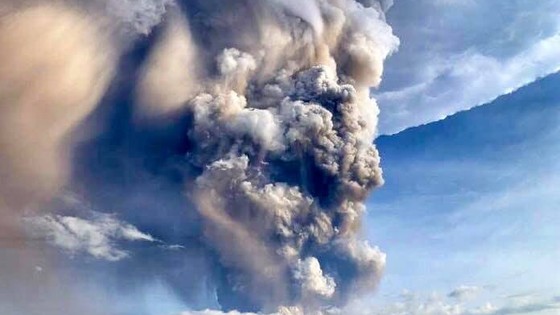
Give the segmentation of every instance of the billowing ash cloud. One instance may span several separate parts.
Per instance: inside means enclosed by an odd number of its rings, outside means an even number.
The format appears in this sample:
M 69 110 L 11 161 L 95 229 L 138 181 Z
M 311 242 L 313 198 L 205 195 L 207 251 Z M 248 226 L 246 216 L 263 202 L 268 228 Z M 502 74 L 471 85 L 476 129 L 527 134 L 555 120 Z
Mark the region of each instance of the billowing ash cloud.
M 177 2 L 146 0 L 134 7 L 131 1 L 96 1 L 109 10 L 104 16 L 117 21 L 111 25 L 137 31 L 122 50 L 123 56 L 112 85 L 94 113 L 77 129 L 94 127 L 98 134 L 81 143 L 74 152 L 73 167 L 44 168 L 42 164 L 24 164 L 21 169 L 60 175 L 71 169 L 72 177 L 65 185 L 101 209 L 110 209 L 135 226 L 133 238 L 181 245 L 207 260 L 205 289 L 214 292 L 217 304 L 225 311 L 291 314 L 314 314 L 346 304 L 349 300 L 375 288 L 385 265 L 385 254 L 357 237 L 369 192 L 383 183 L 379 155 L 373 143 L 377 127 L 378 107 L 368 91 L 380 83 L 385 58 L 399 45 L 383 16 L 391 1 L 319 0 L 297 1 L 280 0 L 252 1 L 185 0 Z M 0 127 L 1 155 L 35 157 L 39 151 L 58 164 L 65 147 L 59 143 L 89 110 L 59 124 L 56 115 L 38 115 L 22 109 L 28 104 L 41 104 L 49 108 L 84 105 L 87 110 L 98 101 L 107 76 L 101 70 L 112 69 L 90 47 L 102 41 L 82 34 L 76 53 L 71 46 L 62 46 L 76 62 L 46 63 L 45 76 L 56 70 L 53 82 L 32 81 L 33 67 L 13 86 L 22 89 L 18 110 L 7 110 Z M 46 214 L 27 221 L 56 245 L 116 260 L 127 252 L 106 249 L 112 235 L 131 240 L 132 225 L 122 226 L 115 217 L 101 217 L 90 222 L 64 210 L 62 214 Z M 29 135 L 29 146 L 10 140 L 13 129 Z M 10 32 L 1 42 L 30 44 L 26 37 Z M 129 263 L 162 271 L 166 267 L 137 258 Z M 11 157 L 0 172 L 10 172 L 25 159 Z M 1 90 L 2 104 L 12 101 L 11 87 Z M 20 72 L 3 65 L 1 79 Z M 168 281 L 177 288 L 177 276 L 167 274 Z M 46 94 L 28 94 L 25 88 L 38 89 Z M 56 124 L 49 139 L 48 124 Z M 77 31 L 60 29 L 58 35 Z M 80 63 L 82 50 L 88 63 Z M 17 35 L 18 43 L 8 41 Z M 18 183 L 19 172 L 11 182 Z M 71 76 L 79 68 L 80 76 Z
M 70 174 L 70 132 L 92 111 L 103 95 L 109 83 L 115 62 L 113 50 L 94 18 L 78 7 L 71 7 L 57 1 L 7 1 L 0 1 L 0 248 L 0 312 L 4 314 L 59 314 L 62 306 L 70 313 L 96 314 L 98 309 L 81 304 L 85 299 L 77 295 L 60 275 L 40 275 L 34 271 L 51 266 L 46 256 L 31 240 L 25 238 L 21 225 L 21 215 L 34 213 L 62 187 Z
M 385 263 L 385 255 L 356 237 L 365 208 L 363 202 L 370 190 L 383 183 L 378 153 L 372 143 L 376 129 L 378 108 L 369 97 L 369 87 L 379 84 L 383 61 L 397 43 L 377 6 L 365 6 L 354 1 L 272 1 L 264 2 L 234 1 L 217 5 L 211 1 L 186 1 L 182 8 L 192 16 L 189 25 L 181 27 L 181 19 L 172 18 L 145 69 L 145 78 L 138 95 L 148 90 L 149 113 L 158 116 L 158 100 L 154 95 L 161 95 L 161 115 L 169 115 L 169 107 L 186 112 L 191 121 L 185 135 L 189 145 L 183 165 L 192 176 L 184 178 L 188 196 L 199 216 L 205 245 L 215 252 L 225 273 L 217 287 L 218 301 L 224 308 L 260 311 L 274 311 L 283 306 L 294 306 L 312 310 L 328 305 L 342 305 L 354 294 L 374 289 Z M 161 55 L 170 47 L 184 47 L 182 51 Z M 190 77 L 176 75 L 178 69 L 186 70 Z M 169 95 L 178 95 L 175 103 L 169 99 Z M 170 83 L 158 86 L 158 82 Z
M 74 127 L 92 110 L 103 94 L 109 82 L 113 64 L 110 48 L 105 48 L 105 39 L 88 16 L 78 10 L 57 4 L 24 5 L 15 11 L 5 9 L 10 2 L 2 3 L 0 31 L 0 161 L 0 211 L 2 215 L 25 207 L 34 201 L 52 195 L 65 179 L 68 167 L 65 150 L 69 131 Z
M 325 67 L 314 67 L 301 71 L 281 82 L 267 86 L 280 92 L 278 99 L 266 101 L 276 105 L 260 109 L 260 102 L 253 108 L 243 96 L 231 91 L 214 95 L 206 94 L 195 97 L 192 102 L 194 117 L 190 138 L 194 146 L 188 160 L 202 172 L 194 182 L 191 194 L 201 218 L 207 243 L 218 251 L 225 266 L 232 270 L 223 288 L 240 288 L 224 294 L 229 297 L 238 294 L 264 308 L 308 300 L 318 303 L 323 300 L 344 300 L 353 290 L 373 288 L 384 263 L 382 254 L 354 239 L 364 207 L 362 201 L 368 191 L 382 182 L 377 152 L 364 135 L 368 124 L 360 110 L 353 86 L 337 84 Z M 315 288 L 299 270 L 311 260 L 318 274 L 328 274 L 331 289 Z

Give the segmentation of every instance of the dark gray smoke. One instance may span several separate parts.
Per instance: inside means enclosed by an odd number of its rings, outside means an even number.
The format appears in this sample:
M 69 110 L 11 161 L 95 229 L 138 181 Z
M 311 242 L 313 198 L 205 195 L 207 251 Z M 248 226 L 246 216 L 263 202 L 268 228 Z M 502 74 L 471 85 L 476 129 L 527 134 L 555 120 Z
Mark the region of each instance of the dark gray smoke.
M 379 84 L 385 59 L 399 44 L 383 17 L 390 2 L 343 0 L 305 0 L 229 1 L 207 0 L 162 1 L 146 0 L 134 5 L 132 1 L 99 0 L 87 7 L 110 8 L 104 15 L 125 43 L 114 48 L 123 54 L 119 68 L 105 67 L 118 73 L 96 111 L 78 129 L 98 131 L 76 147 L 72 168 L 57 164 L 54 174 L 72 173 L 71 180 L 57 185 L 76 192 L 100 209 L 108 209 L 133 222 L 150 236 L 126 224 L 125 228 L 152 241 L 156 239 L 200 255 L 209 265 L 198 272 L 207 273 L 207 290 L 215 292 L 217 304 L 224 310 L 288 314 L 317 314 L 343 306 L 352 299 L 375 288 L 383 271 L 386 255 L 359 238 L 361 219 L 365 211 L 364 201 L 372 189 L 383 183 L 379 154 L 373 144 L 377 126 L 378 107 L 368 91 Z M 48 215 L 30 222 L 76 222 L 94 231 L 104 231 L 103 246 L 109 246 L 109 231 L 123 231 L 114 219 L 88 222 L 59 215 Z M 176 283 L 181 281 L 166 273 L 165 278 L 182 294 L 191 291 Z M 137 258 L 133 263 L 158 270 L 169 268 Z M 48 149 L 61 153 L 58 138 Z M 8 154 L 12 144 L 7 140 L 0 153 Z M 0 128 L 0 139 L 9 139 L 8 131 Z M 85 99 L 67 98 L 70 103 L 83 104 Z M 95 227 L 111 221 L 111 229 Z M 47 229 L 46 233 L 56 240 L 55 232 Z M 71 248 L 92 248 L 73 244 Z

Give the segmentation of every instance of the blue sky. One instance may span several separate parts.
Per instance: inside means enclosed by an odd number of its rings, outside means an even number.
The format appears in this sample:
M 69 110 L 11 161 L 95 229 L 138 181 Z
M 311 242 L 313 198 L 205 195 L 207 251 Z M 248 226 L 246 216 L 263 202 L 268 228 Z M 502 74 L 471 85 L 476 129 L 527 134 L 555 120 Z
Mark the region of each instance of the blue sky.
M 560 163 L 559 75 L 555 75 L 512 94 L 503 96 L 530 82 L 559 70 L 559 1 L 504 1 L 450 0 L 432 1 L 396 0 L 388 15 L 388 20 L 401 40 L 399 51 L 387 61 L 382 87 L 374 93 L 381 106 L 381 134 L 392 134 L 414 126 L 429 124 L 392 136 L 378 139 L 387 184 L 370 198 L 370 213 L 367 224 L 367 235 L 388 253 L 388 269 L 376 301 L 382 311 L 403 314 L 558 314 L 558 304 L 553 302 L 560 293 L 560 281 L 554 267 L 560 259 L 560 232 L 555 228 L 560 221 L 558 192 Z M 468 301 L 460 301 L 447 295 L 458 288 L 474 292 Z M 466 110 L 439 123 L 429 123 Z M 538 305 L 554 306 L 539 310 Z M 477 109 L 468 109 L 491 102 Z M 487 302 L 492 308 L 483 309 Z
M 558 187 L 560 183 L 560 95 L 556 92 L 560 82 L 560 73 L 539 81 L 512 94 L 503 96 L 494 102 L 435 123 L 412 129 L 394 136 L 379 138 L 377 142 L 383 157 L 386 185 L 371 197 L 367 229 L 369 237 L 388 253 L 388 268 L 377 299 L 386 302 L 402 299 L 401 293 L 413 294 L 429 298 L 439 294 L 447 305 L 460 305 L 445 296 L 457 288 L 469 288 L 473 293 L 473 309 L 490 303 L 498 309 L 509 307 L 513 304 L 548 304 L 560 294 L 560 277 L 555 268 L 560 258 L 560 232 L 557 227 L 560 220 Z M 552 307 L 534 314 L 556 314 L 560 305 L 556 304 Z M 523 302 L 514 301 L 523 296 Z M 432 314 L 419 312 L 410 314 Z

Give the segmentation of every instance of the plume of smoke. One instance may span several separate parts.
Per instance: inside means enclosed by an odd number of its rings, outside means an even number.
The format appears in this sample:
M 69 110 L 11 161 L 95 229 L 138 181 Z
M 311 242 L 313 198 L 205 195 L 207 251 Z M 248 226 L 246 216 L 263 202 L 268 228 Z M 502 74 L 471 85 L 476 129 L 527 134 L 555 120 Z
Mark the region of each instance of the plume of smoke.
M 56 1 L 46 3 L 41 1 L 0 1 L 0 245 L 2 249 L 0 255 L 0 311 L 4 314 L 60 314 L 62 306 L 66 304 L 66 312 L 95 314 L 97 310 L 82 305 L 83 298 L 67 289 L 57 275 L 40 275 L 38 271 L 49 267 L 50 262 L 37 244 L 24 237 L 20 224 L 21 215 L 38 209 L 39 205 L 53 197 L 69 175 L 68 149 L 71 130 L 91 111 L 102 96 L 110 78 L 114 57 L 111 53 L 111 49 L 94 20 L 79 9 Z M 29 303 L 30 296 L 34 298 L 33 303 Z
M 380 83 L 384 60 L 399 44 L 383 17 L 384 1 L 328 0 L 287 1 L 273 0 L 185 0 L 181 1 L 145 0 L 133 9 L 130 1 L 97 0 L 123 24 L 154 40 L 140 68 L 130 112 L 142 119 L 124 118 L 129 108 L 115 109 L 119 141 L 110 141 L 109 153 L 119 155 L 128 171 L 172 186 L 178 182 L 186 198 L 183 206 L 172 205 L 168 212 L 176 216 L 186 208 L 194 222 L 178 222 L 187 230 L 173 229 L 199 241 L 186 247 L 201 247 L 212 263 L 211 287 L 224 311 L 269 313 L 286 315 L 320 314 L 376 287 L 385 265 L 385 253 L 358 238 L 365 200 L 370 191 L 383 183 L 379 154 L 372 143 L 377 127 L 378 108 L 368 91 Z M 0 209 L 23 209 L 53 196 L 66 181 L 68 168 L 68 135 L 99 100 L 105 90 L 113 62 L 93 21 L 78 11 L 60 3 L 37 5 L 1 17 L 0 37 L 0 176 L 10 179 L 0 185 Z M 112 173 L 92 170 L 72 179 L 72 184 Z M 58 221 L 67 216 L 46 215 L 48 225 L 63 226 Z M 102 142 L 93 141 L 92 154 L 97 156 Z M 86 196 L 95 199 L 95 187 L 87 187 Z M 118 199 L 134 198 L 123 190 Z M 141 226 L 158 240 L 164 239 Z M 85 162 L 75 168 L 92 167 Z
M 155 26 L 162 22 L 163 17 L 167 10 L 167 7 L 173 5 L 173 0 L 95 0 L 105 7 L 106 13 L 110 15 L 122 25 L 125 29 L 125 31 L 142 34 L 149 34 Z
M 12 221 L 7 218 L 9 213 L 22 210 L 51 197 L 64 182 L 68 168 L 67 152 L 68 134 L 93 108 L 103 94 L 110 78 L 113 59 L 109 49 L 103 47 L 105 41 L 91 19 L 77 10 L 60 4 L 32 4 L 1 16 L 0 31 L 0 161 L 0 210 L 5 224 Z
M 369 191 L 383 183 L 378 152 L 372 143 L 376 131 L 378 108 L 369 95 L 369 88 L 379 84 L 384 60 L 396 47 L 398 42 L 385 22 L 380 3 L 349 0 L 311 1 L 296 4 L 290 1 L 264 1 L 252 6 L 252 14 L 237 18 L 246 7 L 246 1 L 227 2 L 223 11 L 210 4 L 197 1 L 185 1 L 182 7 L 205 17 L 204 22 L 189 20 L 189 32 L 183 25 L 184 43 L 184 55 L 170 54 L 168 68 L 186 69 L 184 75 L 198 78 L 196 83 L 173 79 L 173 71 L 162 71 L 166 82 L 175 82 L 179 87 L 149 85 L 150 95 L 159 95 L 162 106 L 180 107 L 192 117 L 188 133 L 189 148 L 185 166 L 192 175 L 184 178 L 188 194 L 200 217 L 205 245 L 217 252 L 223 271 L 222 280 L 217 285 L 218 302 L 227 310 L 278 312 L 316 312 L 327 306 L 342 305 L 353 296 L 375 288 L 384 267 L 385 255 L 377 249 L 359 240 L 357 234 L 365 208 L 364 201 Z M 206 65 L 207 71 L 190 71 L 194 59 L 204 51 L 206 55 L 197 65 Z M 160 70 L 161 61 L 149 58 L 148 72 Z M 170 100 L 170 89 L 185 92 L 174 102 Z M 156 49 L 155 55 L 168 44 L 162 42 Z M 158 104 L 157 98 L 149 98 L 152 104 Z
M 320 9 L 316 0 L 305 0 L 301 1 L 291 0 L 283 0 L 285 1 L 276 0 L 276 4 L 286 9 L 288 13 L 292 14 L 302 19 L 311 25 L 317 34 L 321 35 L 324 29 L 324 27 Z
M 163 32 L 151 54 L 147 63 L 143 70 L 137 91 L 139 102 L 137 111 L 140 118 L 144 117 L 172 115 L 182 108 L 185 102 L 194 96 L 199 88 L 198 83 L 201 73 L 197 61 L 199 57 L 188 25 L 180 14 L 172 13 L 165 26 Z

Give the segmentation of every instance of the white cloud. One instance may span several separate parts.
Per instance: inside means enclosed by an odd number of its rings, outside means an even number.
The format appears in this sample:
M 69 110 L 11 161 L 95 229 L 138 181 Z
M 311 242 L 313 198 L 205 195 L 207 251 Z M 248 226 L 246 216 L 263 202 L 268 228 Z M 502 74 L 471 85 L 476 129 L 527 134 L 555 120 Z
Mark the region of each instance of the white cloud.
M 331 297 L 335 293 L 336 285 L 333 278 L 327 275 L 324 275 L 319 262 L 316 258 L 312 257 L 299 262 L 297 266 L 295 277 L 297 280 L 301 281 L 303 289 L 305 293 L 327 297 Z
M 542 40 L 533 46 L 513 57 L 506 60 L 484 55 L 478 52 L 466 52 L 460 56 L 456 56 L 435 66 L 432 76 L 429 80 L 398 91 L 381 93 L 377 98 L 381 104 L 385 104 L 386 118 L 383 132 L 391 133 L 397 132 L 407 127 L 426 123 L 444 118 L 459 111 L 489 102 L 500 95 L 510 93 L 542 76 L 560 71 L 560 33 Z
M 298 309 L 283 309 L 276 313 L 269 314 L 259 313 L 244 313 L 236 311 L 224 312 L 218 310 L 186 311 L 177 315 L 350 315 L 461 315 L 549 315 L 556 314 L 560 309 L 560 302 L 558 298 L 544 298 L 535 296 L 531 299 L 526 299 L 521 302 L 514 302 L 506 299 L 505 301 L 498 300 L 491 302 L 485 302 L 478 305 L 470 305 L 465 303 L 459 302 L 454 299 L 448 299 L 441 295 L 434 293 L 427 296 L 419 295 L 407 292 L 401 296 L 399 301 L 380 306 L 363 305 L 365 303 L 357 302 L 341 310 L 330 309 L 325 311 L 314 312 L 305 314 Z
M 436 293 L 433 293 L 427 296 L 418 295 L 413 293 L 408 293 L 401 296 L 401 300 L 375 309 L 370 308 L 365 310 L 363 307 L 354 310 L 350 310 L 352 315 L 511 315 L 515 314 L 520 315 L 526 315 L 530 314 L 541 315 L 556 314 L 560 308 L 560 302 L 555 298 L 546 298 L 535 296 L 531 299 L 520 302 L 514 302 L 510 300 L 505 300 L 497 299 L 491 302 L 484 302 L 478 305 L 461 302 L 454 299 L 448 299 Z
M 384 85 L 376 95 L 382 109 L 380 125 L 381 132 L 387 134 L 395 133 L 409 127 L 427 123 L 488 102 L 499 96 L 510 92 L 543 76 L 560 71 L 560 24 L 557 17 L 560 12 L 560 2 L 545 1 L 526 3 L 515 0 L 502 5 L 494 2 L 442 0 L 432 2 L 403 0 L 396 3 L 389 16 L 397 34 L 401 38 L 402 48 L 388 63 Z
M 64 250 L 72 254 L 86 253 L 98 259 L 102 259 L 110 261 L 117 261 L 129 256 L 128 252 L 115 246 L 118 241 L 143 241 L 152 242 L 156 241 L 153 237 L 140 231 L 134 226 L 118 220 L 110 215 L 102 214 L 98 214 L 91 220 L 68 216 L 48 215 L 26 219 L 31 234 L 38 238 L 45 239 L 51 244 Z

